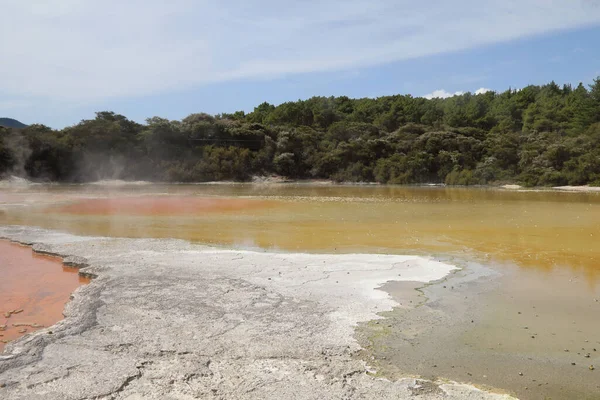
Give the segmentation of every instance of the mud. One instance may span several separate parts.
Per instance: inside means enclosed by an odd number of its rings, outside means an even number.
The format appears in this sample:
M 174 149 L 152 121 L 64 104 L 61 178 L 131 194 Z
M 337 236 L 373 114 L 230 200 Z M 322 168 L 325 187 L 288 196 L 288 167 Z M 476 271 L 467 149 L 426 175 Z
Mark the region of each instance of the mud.
M 79 276 L 77 268 L 64 266 L 61 260 L 57 258 L 33 253 L 31 248 L 0 240 L 0 353 L 4 348 L 6 343 L 14 340 L 26 334 L 54 324 L 63 318 L 63 309 L 68 300 L 71 293 L 80 285 L 89 283 L 89 278 Z
M 66 318 L 50 328 L 46 328 L 11 343 L 0 357 L 0 397 L 14 399 L 282 399 L 411 399 L 505 399 L 509 397 L 479 390 L 471 386 L 444 381 L 423 381 L 407 378 L 391 381 L 370 376 L 367 364 L 356 357 L 360 349 L 353 337 L 355 324 L 378 317 L 377 312 L 390 310 L 397 304 L 385 292 L 374 289 L 388 281 L 401 279 L 424 282 L 440 279 L 455 268 L 451 265 L 415 256 L 349 255 L 316 255 L 227 251 L 176 240 L 114 239 L 75 236 L 32 228 L 0 227 L 0 235 L 33 245 L 34 250 L 65 256 L 67 262 L 86 266 L 81 271 L 98 276 L 90 284 L 77 288 L 65 310 Z

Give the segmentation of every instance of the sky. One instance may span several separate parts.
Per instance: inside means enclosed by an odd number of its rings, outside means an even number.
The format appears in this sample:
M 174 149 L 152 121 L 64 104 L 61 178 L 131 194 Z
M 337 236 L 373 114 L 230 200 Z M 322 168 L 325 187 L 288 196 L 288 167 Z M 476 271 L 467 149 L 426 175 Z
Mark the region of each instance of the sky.
M 554 81 L 558 83 L 591 83 L 600 73 L 600 0 L 359 0 L 0 0 L 3 18 L 0 27 L 0 117 L 13 117 L 27 124 L 42 123 L 58 129 L 94 117 L 94 111 L 115 111 L 141 123 L 152 115 L 178 120 L 194 112 L 220 113 L 241 110 L 248 112 L 264 101 L 274 104 L 317 96 L 375 97 L 396 94 L 429 97 L 447 97 L 456 93 L 498 91 Z

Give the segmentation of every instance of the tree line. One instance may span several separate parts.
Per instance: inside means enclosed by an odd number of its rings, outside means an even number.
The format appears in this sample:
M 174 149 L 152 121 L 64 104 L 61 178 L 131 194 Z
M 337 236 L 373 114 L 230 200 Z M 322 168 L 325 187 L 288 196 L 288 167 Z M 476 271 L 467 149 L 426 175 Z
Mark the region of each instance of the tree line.
M 98 112 L 94 118 L 60 130 L 37 124 L 20 129 L 0 127 L 0 175 L 14 174 L 41 181 L 79 182 L 103 179 L 126 179 L 180 182 L 231 180 L 246 181 L 257 175 L 279 175 L 294 179 L 329 179 L 341 182 L 376 182 L 393 184 L 440 183 L 459 185 L 518 183 L 528 186 L 600 184 L 600 76 L 588 87 L 550 84 L 479 94 L 468 93 L 444 99 L 428 99 L 402 95 L 357 99 L 345 97 L 315 97 L 274 106 L 265 102 L 256 107 L 252 112 L 212 115 L 197 113 L 176 122 L 155 116 L 140 124 L 112 112 Z

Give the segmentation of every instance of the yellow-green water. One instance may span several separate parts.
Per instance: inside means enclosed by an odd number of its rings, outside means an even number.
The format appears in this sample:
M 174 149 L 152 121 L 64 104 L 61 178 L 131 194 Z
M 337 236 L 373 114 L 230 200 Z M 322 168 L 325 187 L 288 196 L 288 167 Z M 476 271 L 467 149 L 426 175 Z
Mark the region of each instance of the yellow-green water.
M 513 262 L 524 267 L 548 270 L 557 267 L 577 270 L 586 276 L 590 285 L 595 285 L 600 275 L 600 193 L 523 192 L 483 189 L 423 187 L 323 186 L 291 185 L 144 185 L 123 187 L 87 186 L 34 186 L 18 189 L 3 189 L 0 196 L 0 224 L 23 224 L 63 230 L 77 234 L 137 237 L 170 237 L 228 246 L 254 247 L 296 251 L 333 252 L 376 252 L 438 254 L 467 254 L 483 261 L 491 259 Z M 114 213 L 104 210 L 79 214 L 73 211 L 93 198 L 101 198 L 116 204 L 128 197 L 135 197 L 145 204 L 162 198 L 161 211 L 136 213 L 127 210 Z M 231 199 L 248 198 L 247 206 L 180 209 L 182 204 L 201 201 L 207 197 L 225 204 Z M 70 209 L 49 206 L 57 203 L 74 203 Z M 16 203 L 28 203 L 27 207 L 9 206 Z M 171 207 L 163 202 L 165 198 L 172 199 Z

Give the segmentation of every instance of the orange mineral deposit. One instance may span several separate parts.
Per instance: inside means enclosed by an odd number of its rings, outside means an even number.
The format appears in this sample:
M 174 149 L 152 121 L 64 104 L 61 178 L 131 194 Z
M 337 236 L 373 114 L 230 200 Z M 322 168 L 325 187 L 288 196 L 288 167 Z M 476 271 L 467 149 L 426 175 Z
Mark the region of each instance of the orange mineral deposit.
M 89 283 L 89 279 L 79 275 L 77 269 L 64 266 L 59 258 L 36 254 L 31 248 L 0 239 L 0 352 L 4 350 L 5 344 L 26 334 L 52 325 L 62 319 L 64 306 L 69 300 L 70 294 L 80 285 Z

